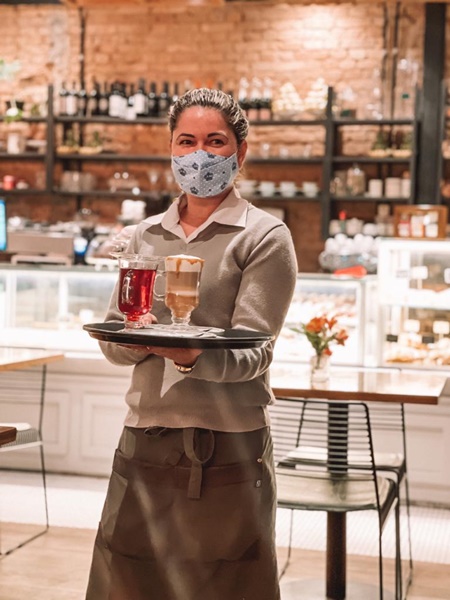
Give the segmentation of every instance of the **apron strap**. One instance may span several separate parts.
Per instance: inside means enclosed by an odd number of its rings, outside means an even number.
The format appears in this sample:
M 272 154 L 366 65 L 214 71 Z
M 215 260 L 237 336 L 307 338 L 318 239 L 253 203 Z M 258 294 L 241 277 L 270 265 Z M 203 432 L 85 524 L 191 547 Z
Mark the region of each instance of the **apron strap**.
M 183 429 L 183 440 L 185 455 L 192 461 L 188 487 L 188 498 L 193 499 L 199 499 L 201 496 L 202 472 L 202 468 L 210 459 L 213 453 L 215 444 L 214 433 L 210 430 L 202 430 L 192 427 Z M 203 456 L 197 456 L 197 450 L 201 455 Z

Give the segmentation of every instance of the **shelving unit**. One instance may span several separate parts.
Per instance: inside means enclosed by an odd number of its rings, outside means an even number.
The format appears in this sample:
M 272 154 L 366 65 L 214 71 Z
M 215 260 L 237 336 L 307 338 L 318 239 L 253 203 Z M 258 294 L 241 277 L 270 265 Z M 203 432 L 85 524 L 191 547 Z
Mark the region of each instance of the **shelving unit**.
M 274 157 L 247 156 L 248 165 L 283 165 L 302 168 L 309 165 L 321 168 L 321 193 L 315 198 L 299 196 L 288 198 L 277 195 L 273 197 L 257 196 L 248 199 L 266 203 L 291 202 L 318 201 L 322 210 L 321 234 L 324 239 L 328 236 L 330 220 L 337 204 L 342 201 L 357 203 L 416 203 L 416 167 L 418 150 L 417 143 L 420 124 L 419 95 L 416 104 L 416 115 L 414 119 L 368 119 L 336 118 L 333 112 L 333 89 L 329 88 L 324 118 L 314 119 L 250 121 L 252 128 L 287 127 L 301 128 L 320 127 L 324 128 L 324 151 L 322 156 L 298 156 Z M 36 195 L 49 195 L 75 198 L 79 209 L 86 198 L 122 199 L 128 196 L 144 199 L 159 208 L 160 204 L 151 190 L 141 190 L 137 196 L 128 191 L 111 192 L 107 189 L 99 189 L 86 192 L 70 192 L 60 190 L 54 182 L 55 169 L 60 166 L 64 170 L 75 167 L 82 170 L 84 165 L 96 164 L 131 163 L 143 164 L 148 163 L 170 164 L 170 156 L 157 154 L 130 154 L 107 152 L 96 154 L 84 154 L 80 153 L 58 154 L 56 148 L 56 131 L 58 127 L 66 128 L 77 123 L 82 134 L 85 126 L 91 125 L 167 127 L 167 119 L 149 117 L 130 120 L 100 116 L 92 117 L 76 116 L 72 117 L 55 115 L 53 107 L 53 88 L 49 85 L 48 96 L 48 113 L 46 117 L 29 117 L 22 120 L 29 123 L 44 123 L 46 127 L 47 150 L 45 154 L 27 152 L 17 155 L 0 154 L 0 161 L 44 161 L 46 172 L 46 189 L 37 189 L 2 191 L 3 196 Z M 411 173 L 411 192 L 409 197 L 379 197 L 336 195 L 331 193 L 330 186 L 335 170 L 357 162 L 367 174 L 376 169 L 377 177 L 386 177 L 403 165 Z M 364 155 L 343 155 L 339 146 L 342 132 L 346 127 L 380 127 L 392 132 L 401 127 L 411 127 L 411 155 L 407 157 L 376 157 Z M 443 113 L 442 122 L 442 135 L 444 135 L 447 121 Z M 443 160 L 438 176 L 442 176 L 444 165 Z
M 326 238 L 329 234 L 329 225 L 334 203 L 340 202 L 377 202 L 393 203 L 397 202 L 410 203 L 415 203 L 417 148 L 417 143 L 419 127 L 419 113 L 418 109 L 419 95 L 416 101 L 415 119 L 360 119 L 335 117 L 332 110 L 333 102 L 333 90 L 330 88 L 327 107 L 327 133 L 325 154 L 322 199 L 322 237 Z M 331 193 L 331 182 L 336 167 L 341 165 L 346 167 L 354 163 L 368 167 L 376 166 L 379 179 L 389 176 L 391 169 L 396 166 L 405 165 L 410 172 L 411 182 L 411 190 L 408 198 L 388 197 L 371 197 L 364 195 L 335 195 Z M 348 155 L 342 154 L 340 135 L 343 128 L 350 127 L 373 127 L 388 128 L 390 134 L 396 127 L 411 127 L 412 138 L 411 153 L 409 157 L 395 157 L 391 156 L 381 157 L 362 155 Z
M 439 138 L 441 146 L 440 149 L 440 160 L 438 164 L 438 171 L 437 175 L 439 183 L 444 183 L 447 178 L 448 178 L 449 174 L 450 157 L 446 158 L 443 152 L 443 145 L 447 140 L 450 146 L 450 116 L 447 115 L 447 109 L 450 108 L 448 103 L 449 91 L 443 81 L 442 85 L 440 103 L 441 109 L 440 130 L 440 134 Z M 449 201 L 448 197 L 444 197 L 441 191 L 441 186 L 438 185 L 436 203 L 439 204 Z

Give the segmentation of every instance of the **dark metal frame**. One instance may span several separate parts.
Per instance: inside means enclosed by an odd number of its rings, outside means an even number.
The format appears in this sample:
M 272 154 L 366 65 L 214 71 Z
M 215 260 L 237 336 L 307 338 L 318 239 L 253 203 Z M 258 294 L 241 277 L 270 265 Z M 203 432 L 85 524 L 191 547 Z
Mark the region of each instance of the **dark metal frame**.
M 15 441 L 8 444 L 4 444 L 0 449 L 0 453 L 13 451 L 38 446 L 39 450 L 44 498 L 45 521 L 43 529 L 3 552 L 0 546 L 0 557 L 8 555 L 49 531 L 49 519 L 45 462 L 43 438 L 42 433 L 44 410 L 47 370 L 47 365 L 45 364 L 40 367 L 41 373 L 39 392 L 39 412 L 38 421 L 35 427 L 22 431 L 18 431 Z

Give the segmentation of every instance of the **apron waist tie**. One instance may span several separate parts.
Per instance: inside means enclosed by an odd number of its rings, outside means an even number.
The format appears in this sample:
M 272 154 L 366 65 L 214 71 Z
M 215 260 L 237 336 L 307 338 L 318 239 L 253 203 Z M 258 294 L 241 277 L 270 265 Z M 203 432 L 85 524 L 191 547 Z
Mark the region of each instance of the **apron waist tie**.
M 210 459 L 213 455 L 215 443 L 214 433 L 210 430 L 201 430 L 191 427 L 183 429 L 183 441 L 185 454 L 191 461 L 191 467 L 188 488 L 188 498 L 193 499 L 200 499 L 201 495 L 202 475 L 202 468 Z M 197 451 L 203 455 L 198 457 Z M 206 436 L 206 440 L 199 439 Z

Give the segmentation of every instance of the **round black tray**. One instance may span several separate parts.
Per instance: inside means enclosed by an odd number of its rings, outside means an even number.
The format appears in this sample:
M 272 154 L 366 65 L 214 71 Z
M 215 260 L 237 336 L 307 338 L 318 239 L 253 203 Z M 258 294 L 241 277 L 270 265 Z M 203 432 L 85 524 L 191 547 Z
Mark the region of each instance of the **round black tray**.
M 85 324 L 83 328 L 92 338 L 102 341 L 126 344 L 147 346 L 207 349 L 244 349 L 261 347 L 273 339 L 273 335 L 252 330 L 238 329 L 225 329 L 219 334 L 210 334 L 211 337 L 186 336 L 178 337 L 161 333 L 155 325 L 154 333 L 151 326 L 134 332 L 124 329 L 124 323 L 110 322 L 102 323 Z

